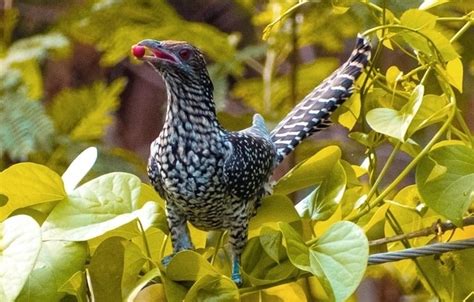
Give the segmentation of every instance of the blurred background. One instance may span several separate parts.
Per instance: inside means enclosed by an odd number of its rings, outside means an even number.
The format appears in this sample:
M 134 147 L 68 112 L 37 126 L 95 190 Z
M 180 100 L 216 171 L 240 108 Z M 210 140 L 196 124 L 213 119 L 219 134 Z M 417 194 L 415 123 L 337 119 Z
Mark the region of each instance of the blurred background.
M 150 143 L 160 132 L 166 107 L 166 92 L 161 78 L 151 67 L 136 60 L 130 54 L 130 47 L 142 39 L 185 40 L 202 49 L 206 56 L 210 73 L 215 89 L 215 99 L 221 124 L 228 129 L 237 130 L 250 126 L 252 114 L 258 112 L 264 116 L 269 128 L 273 128 L 295 104 L 344 61 L 352 49 L 357 33 L 377 25 L 379 21 L 361 2 L 348 1 L 350 8 L 332 5 L 343 1 L 324 1 L 300 7 L 294 15 L 277 24 L 266 40 L 261 40 L 264 28 L 297 1 L 273 0 L 198 0 L 194 1 L 174 0 L 68 0 L 2 0 L 1 5 L 0 76 L 0 171 L 17 162 L 30 161 L 44 164 L 61 174 L 78 154 L 91 144 L 99 148 L 99 158 L 90 177 L 114 171 L 131 172 L 145 179 L 146 163 Z M 331 144 L 340 145 L 345 159 L 358 165 L 364 158 L 364 148 L 347 137 L 347 130 L 336 125 L 304 142 L 281 168 L 277 176 L 321 147 Z M 470 128 L 474 130 L 474 76 L 474 31 L 472 27 L 455 45 L 461 54 L 464 67 L 464 93 L 458 96 L 459 106 Z M 360 301 L 397 301 L 403 289 L 396 281 L 382 277 L 361 285 L 371 294 Z M 378 67 L 383 74 L 392 64 L 407 72 L 417 63 L 400 52 L 384 49 Z M 474 8 L 472 1 L 458 1 L 435 9 L 436 15 L 462 16 Z M 397 16 L 409 8 L 418 7 L 422 1 L 373 1 L 385 5 Z M 461 25 L 456 23 L 442 23 L 443 29 L 450 37 Z
M 334 7 L 330 1 L 302 6 L 294 16 L 278 24 L 265 41 L 261 38 L 265 27 L 293 5 L 295 1 L 223 0 L 184 1 L 180 0 L 113 0 L 73 1 L 43 0 L 15 1 L 1 1 L 2 13 L 0 55 L 0 170 L 14 163 L 27 160 L 45 164 L 61 173 L 79 152 L 89 145 L 97 145 L 101 153 L 94 173 L 101 174 L 112 171 L 127 171 L 143 176 L 150 143 L 160 133 L 167 97 L 161 78 L 150 67 L 130 57 L 130 46 L 145 38 L 185 40 L 199 47 L 206 54 L 215 88 L 215 99 L 222 124 L 233 131 L 250 125 L 252 113 L 263 113 L 270 129 L 310 90 L 343 62 L 351 50 L 357 33 L 375 25 L 377 20 L 363 4 L 352 3 L 349 10 L 344 7 Z M 289 165 L 313 153 L 321 145 L 332 143 L 342 146 L 347 160 L 360 164 L 364 149 L 347 139 L 347 131 L 335 126 L 302 145 Z M 460 98 L 461 107 L 472 129 L 473 117 L 466 114 L 473 111 L 472 99 L 474 38 L 472 29 L 458 44 L 465 64 L 465 92 Z M 382 71 L 393 64 L 408 71 L 415 63 L 399 52 L 386 52 L 379 67 Z M 422 1 L 386 1 L 387 8 L 398 15 Z M 449 14 L 463 14 L 474 6 L 464 1 L 448 6 Z

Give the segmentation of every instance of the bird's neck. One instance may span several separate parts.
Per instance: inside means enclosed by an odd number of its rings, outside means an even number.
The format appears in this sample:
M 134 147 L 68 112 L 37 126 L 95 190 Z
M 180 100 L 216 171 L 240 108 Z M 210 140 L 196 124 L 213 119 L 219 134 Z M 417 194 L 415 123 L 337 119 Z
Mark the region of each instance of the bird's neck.
M 167 108 L 165 122 L 163 130 L 183 138 L 188 137 L 194 137 L 206 134 L 216 134 L 223 131 L 217 119 L 214 101 L 213 100 L 212 89 L 206 89 L 183 84 L 179 83 L 171 85 L 167 82 L 168 103 Z

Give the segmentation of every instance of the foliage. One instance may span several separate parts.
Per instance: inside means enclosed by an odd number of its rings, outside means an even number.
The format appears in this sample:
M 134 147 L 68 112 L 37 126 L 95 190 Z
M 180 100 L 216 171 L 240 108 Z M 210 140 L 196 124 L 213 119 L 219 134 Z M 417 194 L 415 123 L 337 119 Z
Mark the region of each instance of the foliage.
M 363 20 L 369 19 L 366 34 L 378 37 L 371 65 L 357 84 L 356 91 L 336 120 L 350 130 L 349 137 L 364 149 L 364 162 L 345 161 L 340 147 L 329 146 L 311 154 L 280 179 L 250 224 L 249 239 L 242 258 L 244 285 L 239 290 L 230 279 L 230 260 L 225 244 L 226 233 L 205 233 L 190 226 L 196 251 L 184 251 L 174 256 L 166 268 L 160 260 L 171 251 L 163 200 L 135 175 L 123 172 L 88 175 L 90 181 L 80 184 L 95 162 L 104 158 L 93 149 L 84 150 L 61 176 L 53 170 L 66 160 L 59 155 L 101 139 L 124 85 L 121 78 L 107 85 L 100 82 L 88 87 L 63 91 L 46 107 L 38 102 L 42 94 L 38 64 L 46 54 L 67 55 L 68 39 L 54 33 L 6 46 L 0 66 L 9 73 L 0 86 L 0 115 L 12 123 L 0 125 L 1 153 L 11 158 L 48 159 L 48 166 L 32 163 L 18 163 L 0 172 L 0 272 L 0 301 L 58 301 L 62 299 L 109 301 L 126 300 L 145 301 L 165 298 L 169 301 L 222 300 L 272 301 L 276 297 L 289 301 L 295 296 L 340 302 L 350 299 L 363 277 L 388 272 L 396 277 L 407 292 L 420 295 L 429 294 L 445 300 L 462 300 L 473 290 L 467 268 L 474 258 L 472 250 L 450 253 L 434 259 L 424 258 L 414 263 L 406 261 L 366 269 L 369 247 L 368 240 L 412 232 L 446 218 L 461 226 L 464 218 L 472 214 L 474 165 L 473 137 L 459 110 L 465 64 L 460 57 L 467 53 L 458 44 L 473 22 L 473 13 L 458 14 L 458 5 L 430 0 L 416 8 L 390 3 L 386 8 L 367 1 L 333 1 L 335 5 L 301 2 L 273 1 L 254 15 L 255 26 L 270 25 L 266 30 L 267 47 L 250 46 L 236 53 L 231 38 L 211 27 L 182 20 L 164 1 L 93 1 L 61 22 L 58 29 L 74 39 L 95 44 L 104 52 L 103 64 L 112 65 L 126 57 L 131 44 L 142 38 L 174 37 L 188 40 L 202 47 L 215 62 L 213 75 L 217 82 L 231 74 L 239 81 L 228 93 L 245 99 L 248 106 L 260 111 L 272 122 L 278 121 L 292 104 L 336 66 L 333 58 L 322 58 L 315 63 L 304 63 L 286 71 L 280 66 L 291 59 L 294 37 L 300 37 L 301 46 L 316 45 L 333 51 L 340 48 L 345 37 L 354 36 Z M 391 251 L 440 240 L 436 235 L 375 247 L 380 251 Z M 381 58 L 397 54 L 416 66 L 391 66 L 384 70 L 379 65 Z M 289 195 L 305 189 L 310 192 L 294 207 Z M 454 238 L 473 237 L 473 226 L 467 226 L 463 232 L 457 231 Z M 243 69 L 250 66 L 259 75 L 243 81 Z M 404 158 L 409 160 L 400 170 L 394 162 Z M 150 36 L 150 24 L 161 29 Z M 119 19 L 121 9 L 132 12 Z M 387 158 L 380 154 L 387 149 L 391 150 Z M 252 10 L 250 1 L 240 1 Z M 189 28 L 188 33 L 176 26 Z

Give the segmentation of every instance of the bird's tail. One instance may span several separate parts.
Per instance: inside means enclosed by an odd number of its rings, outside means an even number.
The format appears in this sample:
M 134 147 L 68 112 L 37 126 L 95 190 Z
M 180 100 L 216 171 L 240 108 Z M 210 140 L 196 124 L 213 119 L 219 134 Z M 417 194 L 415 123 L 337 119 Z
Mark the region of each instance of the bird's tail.
M 327 128 L 331 123 L 329 118 L 332 113 L 347 99 L 351 96 L 353 89 L 353 84 L 360 75 L 370 59 L 371 49 L 371 45 L 369 40 L 362 36 L 358 35 L 356 46 L 348 60 L 339 68 L 335 71 L 300 102 L 276 127 L 271 133 L 271 137 L 277 149 L 277 163 L 280 163 L 301 141 L 315 132 Z

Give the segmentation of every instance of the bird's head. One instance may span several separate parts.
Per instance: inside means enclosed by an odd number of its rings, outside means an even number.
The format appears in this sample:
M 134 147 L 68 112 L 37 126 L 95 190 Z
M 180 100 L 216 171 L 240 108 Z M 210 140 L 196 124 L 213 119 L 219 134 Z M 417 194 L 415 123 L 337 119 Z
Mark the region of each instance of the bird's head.
M 137 59 L 148 62 L 164 77 L 166 81 L 169 81 L 168 76 L 170 75 L 174 78 L 178 77 L 183 81 L 190 80 L 194 82 L 198 81 L 201 84 L 210 84 L 210 79 L 206 67 L 206 63 L 203 55 L 199 49 L 186 42 L 176 41 L 158 41 L 150 39 L 146 39 L 132 46 L 132 53 Z

